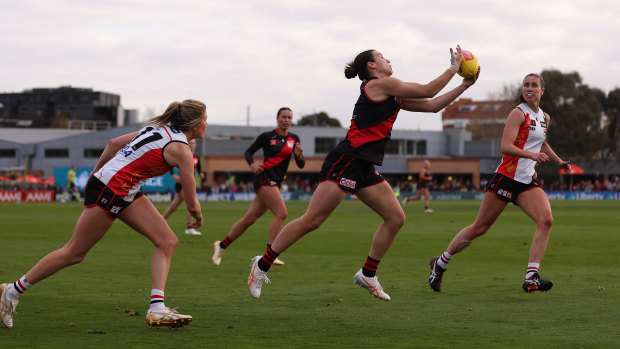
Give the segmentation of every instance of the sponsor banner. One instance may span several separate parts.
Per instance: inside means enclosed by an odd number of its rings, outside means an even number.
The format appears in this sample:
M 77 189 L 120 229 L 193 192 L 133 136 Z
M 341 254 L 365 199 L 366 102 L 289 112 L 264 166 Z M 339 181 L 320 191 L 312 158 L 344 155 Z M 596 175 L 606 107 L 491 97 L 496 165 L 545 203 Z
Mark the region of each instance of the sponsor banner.
M 172 176 L 169 172 L 161 176 L 150 178 L 141 186 L 141 191 L 145 193 L 154 192 L 164 192 L 169 191 L 174 193 L 175 189 L 175 182 Z
M 167 202 L 172 201 L 174 195 L 170 192 L 162 193 L 152 192 L 154 193 L 145 193 L 145 194 L 149 199 L 150 201 L 155 202 Z
M 564 191 L 549 191 L 545 193 L 550 200 L 620 200 L 620 192 L 590 191 L 591 192 L 577 191 L 570 192 Z
M 251 201 L 255 198 L 256 194 L 254 192 L 248 193 L 222 193 L 207 195 L 203 192 L 199 192 L 197 195 L 199 201 Z M 288 192 L 281 192 L 281 195 L 284 201 L 288 201 L 298 199 L 296 193 Z
M 150 178 L 141 186 L 141 191 L 146 193 L 149 192 L 165 192 L 170 191 L 174 192 L 175 188 L 175 183 L 170 173 L 169 172 L 164 175 L 158 177 Z M 93 169 L 94 168 L 80 167 L 76 169 L 76 175 L 75 179 L 76 185 L 80 191 L 83 191 L 89 176 Z M 54 175 L 55 183 L 64 189 L 67 183 L 67 174 L 71 167 L 58 167 L 54 169 Z
M 22 190 L 14 191 L 0 190 L 0 202 L 50 202 L 54 201 L 54 196 L 55 192 L 51 190 Z
M 21 202 L 22 193 L 19 191 L 0 190 L 0 202 Z
M 77 167 L 76 170 L 75 183 L 78 188 L 78 190 L 83 191 L 89 176 L 93 169 L 89 167 Z M 62 189 L 66 188 L 67 182 L 67 174 L 71 167 L 58 167 L 54 169 L 54 180 L 56 185 L 61 187 Z
M 620 192 L 606 192 L 602 191 L 596 192 L 590 192 L 576 191 L 572 192 L 566 191 L 548 191 L 546 194 L 549 200 L 620 200 Z M 485 192 L 436 192 L 430 191 L 431 200 L 482 200 Z M 413 193 L 404 194 L 401 192 L 401 199 L 405 197 L 413 196 Z

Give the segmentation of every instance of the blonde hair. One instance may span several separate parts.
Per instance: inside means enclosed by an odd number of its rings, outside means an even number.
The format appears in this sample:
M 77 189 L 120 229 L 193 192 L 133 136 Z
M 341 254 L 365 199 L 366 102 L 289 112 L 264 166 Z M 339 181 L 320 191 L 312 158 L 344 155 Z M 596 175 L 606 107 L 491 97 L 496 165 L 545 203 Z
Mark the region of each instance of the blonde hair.
M 206 105 L 200 101 L 189 99 L 179 102 L 176 101 L 169 104 L 164 113 L 149 120 L 147 123 L 162 126 L 169 124 L 176 129 L 185 132 L 200 123 L 206 111 Z

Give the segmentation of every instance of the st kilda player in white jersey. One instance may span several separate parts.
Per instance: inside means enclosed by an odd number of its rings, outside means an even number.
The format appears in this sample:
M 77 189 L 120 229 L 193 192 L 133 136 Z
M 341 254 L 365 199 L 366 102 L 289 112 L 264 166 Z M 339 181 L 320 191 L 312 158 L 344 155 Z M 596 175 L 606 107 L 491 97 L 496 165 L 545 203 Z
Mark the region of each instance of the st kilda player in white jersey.
M 178 243 L 178 239 L 165 220 L 146 196 L 139 193 L 140 186 L 146 179 L 163 174 L 173 167 L 178 167 L 186 196 L 187 208 L 194 218 L 193 228 L 201 227 L 203 220 L 200 205 L 196 197 L 193 155 L 187 143 L 192 139 L 203 138 L 207 125 L 206 104 L 195 100 L 171 103 L 163 114 L 150 120 L 148 125 L 139 131 L 123 135 L 109 141 L 85 187 L 84 208 L 77 222 L 70 240 L 61 248 L 48 254 L 17 281 L 0 285 L 0 316 L 6 327 L 13 327 L 13 315 L 20 296 L 31 286 L 68 266 L 81 262 L 89 251 L 107 232 L 117 217 L 132 228 L 148 238 L 154 245 L 151 267 L 152 286 L 149 310 L 146 315 L 146 321 L 149 326 L 165 326 L 175 328 L 185 326 L 192 321 L 192 316 L 180 314 L 164 304 L 164 291 L 173 253 Z M 70 296 L 72 286 L 67 284 L 66 291 Z M 114 287 L 114 282 L 108 282 L 109 287 Z
M 140 186 L 150 178 L 166 174 L 172 167 L 165 160 L 163 156 L 163 150 L 170 142 L 180 142 L 187 145 L 188 141 L 185 134 L 169 125 L 162 126 L 150 125 L 141 129 L 132 141 L 118 152 L 115 157 L 108 162 L 98 171 L 93 175 L 124 201 L 131 202 L 139 190 Z
M 549 291 L 553 286 L 553 282 L 540 277 L 538 270 L 546 249 L 553 219 L 548 198 L 536 180 L 535 171 L 536 164 L 551 161 L 565 169 L 570 171 L 570 163 L 561 159 L 552 149 L 546 141 L 547 128 L 549 127 L 550 116 L 542 111 L 539 106 L 544 90 L 544 79 L 539 74 L 528 74 L 523 81 L 518 104 L 510 113 L 507 119 L 502 138 L 501 148 L 504 155 L 501 163 L 488 182 L 485 193 L 476 220 L 470 225 L 462 229 L 453 239 L 442 255 L 431 258 L 430 265 L 429 285 L 436 292 L 440 292 L 443 274 L 452 257 L 466 248 L 477 238 L 488 231 L 509 202 L 519 206 L 530 217 L 536 222 L 536 230 L 531 244 L 526 272 L 521 288 L 526 292 L 541 291 Z
M 539 108 L 537 112 L 533 111 L 526 103 L 521 103 L 516 107 L 524 113 L 524 122 L 520 125 L 514 145 L 520 149 L 535 153 L 539 153 L 547 135 L 547 121 L 545 113 Z M 506 154 L 502 157 L 502 162 L 498 167 L 496 172 L 521 183 L 527 184 L 531 183 L 535 174 L 537 162 L 529 158 L 520 157 Z

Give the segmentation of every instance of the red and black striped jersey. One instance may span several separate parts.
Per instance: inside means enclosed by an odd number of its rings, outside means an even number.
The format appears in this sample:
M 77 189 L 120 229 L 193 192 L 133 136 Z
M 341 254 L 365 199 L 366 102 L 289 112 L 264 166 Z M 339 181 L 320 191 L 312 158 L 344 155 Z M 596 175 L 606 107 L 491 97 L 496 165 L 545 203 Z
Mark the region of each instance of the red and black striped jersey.
M 344 140 L 334 148 L 338 151 L 353 154 L 358 158 L 369 162 L 381 166 L 384 156 L 386 142 L 391 139 L 391 131 L 394 123 L 401 108 L 401 102 L 400 98 L 394 97 L 390 97 L 382 101 L 376 101 L 371 99 L 366 93 L 365 88 L 368 82 L 376 78 L 372 77 L 363 81 L 360 87 L 360 95 L 355 105 L 350 127 Z
M 245 151 L 244 155 L 246 160 L 249 165 L 253 163 L 253 154 L 261 148 L 263 148 L 264 160 L 261 166 L 266 174 L 274 181 L 282 181 L 289 166 L 291 156 L 296 145 L 300 140 L 298 136 L 290 132 L 286 135 L 281 135 L 277 129 L 260 134 L 250 147 Z M 305 160 L 298 160 L 295 158 L 296 163 L 299 168 L 305 167 Z

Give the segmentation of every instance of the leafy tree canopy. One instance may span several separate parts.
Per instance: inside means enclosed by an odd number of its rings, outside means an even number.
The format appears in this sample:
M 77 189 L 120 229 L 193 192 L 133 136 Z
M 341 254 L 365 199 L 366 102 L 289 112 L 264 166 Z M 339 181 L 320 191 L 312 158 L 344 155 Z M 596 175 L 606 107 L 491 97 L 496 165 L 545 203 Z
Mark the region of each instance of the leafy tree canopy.
M 325 112 L 321 111 L 322 112 L 310 114 L 302 116 L 297 123 L 298 126 L 308 126 L 329 127 L 342 127 L 338 119 L 332 118 Z

